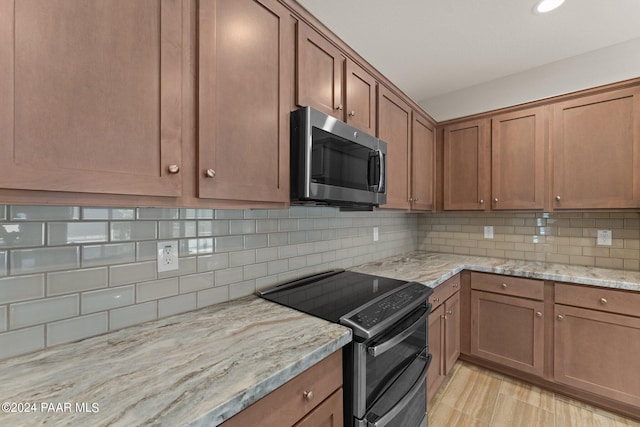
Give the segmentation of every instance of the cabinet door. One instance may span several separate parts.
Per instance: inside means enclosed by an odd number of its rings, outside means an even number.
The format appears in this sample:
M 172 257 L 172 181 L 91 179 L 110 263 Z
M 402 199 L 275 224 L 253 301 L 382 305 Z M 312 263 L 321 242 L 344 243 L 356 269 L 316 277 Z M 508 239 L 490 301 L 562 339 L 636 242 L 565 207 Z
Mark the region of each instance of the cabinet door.
M 311 106 L 320 111 L 344 121 L 345 115 L 342 93 L 343 81 L 343 74 L 345 70 L 345 58 L 339 50 L 320 34 L 299 20 L 297 24 L 297 50 L 296 103 L 300 106 Z
M 476 291 L 471 292 L 471 354 L 542 377 L 543 369 L 544 343 L 544 322 L 543 318 L 544 302 Z
M 0 3 L 0 123 L 0 186 L 4 188 L 140 195 L 176 196 L 181 194 L 181 179 L 182 39 L 181 2 L 177 0 L 155 0 L 140 1 L 114 0 L 103 2 L 76 0 L 29 0 L 11 1 L 5 0 Z
M 444 371 L 447 376 L 455 364 L 460 354 L 460 294 L 456 293 L 444 303 L 445 315 L 445 334 L 444 339 L 445 343 L 444 354 Z
M 554 363 L 554 378 L 557 382 L 572 386 L 635 406 L 640 408 L 640 357 L 640 318 L 601 312 L 555 304 Z
M 486 210 L 490 204 L 487 199 L 489 195 L 487 185 L 488 181 L 489 155 L 488 145 L 489 135 L 489 126 L 487 120 L 478 120 L 444 127 L 444 210 Z
M 343 404 L 343 390 L 341 388 L 324 401 L 324 402 L 314 409 L 293 427 L 343 427 L 344 423 Z
M 411 126 L 411 109 L 408 104 L 383 86 L 379 86 L 378 95 L 378 137 L 387 143 L 387 203 L 382 207 L 407 209 L 410 207 L 409 200 L 409 186 L 408 182 L 410 173 L 409 152 L 409 146 Z
M 500 115 L 492 118 L 491 162 L 492 174 L 492 194 L 491 205 L 493 210 L 507 209 L 511 210 L 520 209 L 526 209 L 531 210 L 544 208 L 544 180 L 545 122 L 544 108 L 538 108 Z
M 553 162 L 553 209 L 604 208 L 640 208 L 640 88 L 631 88 L 560 103 L 554 106 L 552 142 Z
M 371 135 L 375 135 L 376 129 L 376 81 L 368 72 L 350 60 L 347 60 L 346 67 L 346 96 L 345 100 L 346 116 L 346 122 L 355 127 Z
M 435 127 L 431 122 L 413 110 L 412 118 L 411 151 L 411 204 L 411 210 L 430 211 L 434 209 L 435 158 Z
M 289 198 L 289 121 L 294 47 L 291 17 L 287 9 L 275 0 L 202 0 L 199 4 L 199 91 L 198 192 L 200 197 L 233 200 L 273 202 L 287 202 Z
M 440 305 L 437 309 L 433 311 L 429 314 L 428 336 L 429 353 L 433 356 L 427 372 L 427 400 L 430 400 L 436 393 L 438 389 L 443 382 L 446 376 L 444 368 L 444 358 L 443 360 L 444 344 L 444 305 Z

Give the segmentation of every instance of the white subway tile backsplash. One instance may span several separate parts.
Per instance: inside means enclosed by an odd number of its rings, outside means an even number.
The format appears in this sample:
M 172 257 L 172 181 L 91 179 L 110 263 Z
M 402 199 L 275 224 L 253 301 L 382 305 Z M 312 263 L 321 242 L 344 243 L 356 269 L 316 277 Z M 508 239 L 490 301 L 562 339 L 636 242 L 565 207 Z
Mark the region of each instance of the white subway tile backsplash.
M 12 331 L 0 334 L 0 359 L 3 359 L 44 349 L 45 347 L 45 325 L 39 325 L 34 327 Z
M 3 332 L 7 330 L 7 306 L 0 306 L 0 332 Z
M 214 287 L 214 272 L 206 272 L 208 273 L 192 274 L 194 275 L 181 276 L 179 279 L 179 292 L 182 294 L 198 291 Z
M 253 235 L 244 235 L 244 247 L 247 249 L 253 249 L 264 248 L 268 246 L 268 234 L 257 234 Z
M 229 286 L 222 286 L 197 292 L 197 307 L 200 308 L 219 303 L 225 302 L 229 300 Z
M 257 210 L 245 210 L 244 213 L 244 218 L 247 219 L 261 219 L 268 218 L 268 211 L 266 210 L 259 209 Z
M 243 267 L 243 276 L 244 280 L 256 279 L 267 275 L 268 271 L 268 262 L 262 262 L 264 263 L 253 264 Z
M 268 245 L 269 247 L 278 246 L 284 245 L 288 243 L 288 234 L 285 232 L 280 232 L 276 233 L 269 233 L 268 236 Z
M 156 300 L 167 297 L 179 294 L 179 282 L 178 278 L 168 278 L 154 281 L 139 283 L 136 286 L 136 303 L 144 302 L 152 300 Z
M 7 274 L 7 267 L 6 263 L 7 257 L 7 252 L 5 251 L 0 251 L 0 277 L 8 275 Z
M 157 263 L 152 261 L 147 262 L 143 262 L 128 264 L 117 265 L 109 267 L 109 285 L 114 286 L 139 282 L 154 280 L 157 278 Z
M 44 223 L 17 223 L 6 223 L 0 224 L 0 248 L 36 247 L 44 245 Z
M 108 314 L 105 312 L 94 314 L 47 324 L 47 345 L 51 346 L 83 339 L 89 337 L 99 335 L 108 331 Z
M 78 207 L 50 206 L 14 206 L 10 206 L 10 220 L 31 221 L 35 221 L 78 220 L 80 217 L 80 208 Z
M 118 264 L 135 262 L 136 250 L 135 243 L 120 243 L 116 244 L 92 245 L 82 247 L 82 266 L 85 267 Z
M 179 219 L 179 209 L 175 208 L 137 208 L 137 219 L 152 220 L 175 219 Z
M 229 220 L 229 232 L 231 235 L 246 234 L 250 234 L 255 233 L 256 229 L 256 221 L 252 220 Z
M 278 209 L 274 210 L 268 210 L 268 218 L 289 218 L 289 210 L 287 209 Z
M 242 210 L 216 210 L 215 213 L 215 219 L 241 219 L 245 216 L 244 215 Z
M 255 294 L 256 288 L 255 280 L 250 280 L 238 283 L 237 283 L 232 286 L 230 286 L 229 291 L 229 298 L 234 299 L 239 298 L 250 295 Z
M 179 217 L 182 219 L 212 219 L 214 216 L 214 209 L 192 209 L 186 208 L 188 209 L 180 209 L 180 213 Z
M 158 300 L 158 317 L 164 317 L 193 310 L 197 308 L 196 299 L 196 293 L 191 293 L 164 299 Z
M 76 294 L 13 304 L 9 305 L 9 321 L 10 329 L 16 329 L 72 317 L 79 315 L 79 296 Z
M 44 274 L 39 274 L 37 275 L 10 277 L 0 279 L 0 304 L 3 304 L 40 298 L 45 297 L 45 281 Z
M 157 238 L 157 223 L 154 221 L 119 221 L 117 222 L 112 222 L 111 225 L 110 236 L 112 241 L 150 240 Z
M 244 242 L 242 236 L 227 236 L 225 237 L 217 237 L 214 239 L 215 251 L 216 253 L 221 252 L 227 252 L 239 250 L 244 249 Z
M 229 255 L 229 265 L 232 267 L 242 266 L 255 263 L 256 259 L 256 255 L 255 250 L 247 250 L 243 251 L 231 252 Z
M 256 221 L 256 232 L 260 233 L 264 233 L 277 232 L 278 230 L 278 220 L 274 219 L 261 219 Z
M 28 249 L 19 249 L 10 251 L 9 264 L 10 274 L 14 275 L 79 268 L 79 248 L 75 246 L 73 247 L 61 247 Z
M 278 259 L 278 249 L 280 248 L 274 247 L 270 247 L 266 248 L 261 248 L 256 250 L 256 262 L 260 263 L 265 261 L 269 261 L 273 260 Z
M 48 245 L 63 245 L 77 243 L 108 242 L 108 222 L 56 222 L 48 224 Z
M 159 221 L 159 239 L 176 238 L 188 238 L 197 236 L 197 221 Z
M 102 288 L 108 287 L 108 271 L 106 267 L 100 267 L 98 268 L 93 268 L 60 272 L 47 273 L 46 277 L 47 283 L 47 296 L 53 296 Z
M 197 271 L 201 272 L 217 270 L 227 268 L 229 265 L 229 253 L 221 253 L 212 255 L 198 256 L 197 259 Z
M 143 242 L 136 242 L 136 261 L 141 261 L 156 260 L 157 256 L 157 241 L 145 241 Z
M 237 267 L 233 268 L 229 268 L 215 271 L 215 285 L 218 286 L 226 285 L 239 282 L 243 280 L 243 271 L 242 267 Z
M 285 260 L 280 260 L 268 262 L 268 275 L 271 275 L 280 273 L 284 272 L 288 270 L 288 259 L 283 259 Z
M 181 257 L 179 260 L 179 269 L 165 272 L 158 272 L 158 279 L 168 278 L 173 277 L 179 277 L 191 274 L 196 273 L 197 269 L 197 257 Z
M 124 286 L 87 292 L 81 294 L 81 314 L 87 314 L 111 309 L 130 305 L 135 303 L 135 285 L 127 285 L 129 286 Z
M 109 330 L 115 330 L 153 320 L 157 319 L 158 317 L 157 301 L 150 301 L 145 303 L 114 309 L 109 311 Z
M 0 220 L 6 220 L 7 216 L 6 215 L 6 205 L 0 205 Z
M 184 239 L 180 240 L 180 244 L 179 251 L 180 256 L 196 255 L 201 254 L 201 255 L 213 253 L 214 246 L 214 242 L 213 238 L 197 238 L 195 239 Z

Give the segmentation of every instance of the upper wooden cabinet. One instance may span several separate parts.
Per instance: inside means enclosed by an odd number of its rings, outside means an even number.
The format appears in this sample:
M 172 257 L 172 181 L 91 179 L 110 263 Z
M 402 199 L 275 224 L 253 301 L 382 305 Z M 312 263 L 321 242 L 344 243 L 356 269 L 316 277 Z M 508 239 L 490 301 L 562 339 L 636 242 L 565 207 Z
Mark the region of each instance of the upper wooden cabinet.
M 179 0 L 134 1 L 122 0 L 101 1 L 67 0 L 55 1 L 22 0 L 0 2 L 0 146 L 0 187 L 10 189 L 45 190 L 140 195 L 177 196 L 181 194 L 182 82 L 182 6 Z
M 432 211 L 434 208 L 435 161 L 435 125 L 414 110 L 412 117 L 411 148 L 411 164 L 410 201 L 412 210 Z
M 490 122 L 485 119 L 480 119 L 444 127 L 444 179 L 443 183 L 444 189 L 444 210 L 486 210 L 490 206 L 488 185 L 489 179 L 489 152 Z
M 294 45 L 292 28 L 294 24 L 289 11 L 276 0 L 237 0 L 233 1 L 201 0 L 199 6 L 199 86 L 198 197 L 244 201 L 287 202 L 289 198 L 289 119 L 292 82 Z
M 566 209 L 615 208 L 640 208 L 640 90 L 636 87 L 576 99 L 553 105 L 552 144 L 553 177 L 552 182 L 552 205 L 554 210 Z
M 409 149 L 410 143 L 412 120 L 412 111 L 409 105 L 381 84 L 378 90 L 378 137 L 387 143 L 387 203 L 381 207 L 390 208 L 410 209 L 410 204 L 409 186 L 410 168 Z
M 375 134 L 376 128 L 376 80 L 372 75 L 347 57 L 322 35 L 300 20 L 297 25 L 297 42 L 296 61 L 297 65 L 296 88 L 296 103 L 300 106 L 311 106 L 325 113 L 333 116 L 367 133 Z
M 492 117 L 491 162 L 492 179 L 491 184 L 491 209 L 496 210 L 515 210 L 519 209 L 540 210 L 544 209 L 545 164 L 544 166 L 546 137 L 544 108 L 535 108 L 499 115 Z

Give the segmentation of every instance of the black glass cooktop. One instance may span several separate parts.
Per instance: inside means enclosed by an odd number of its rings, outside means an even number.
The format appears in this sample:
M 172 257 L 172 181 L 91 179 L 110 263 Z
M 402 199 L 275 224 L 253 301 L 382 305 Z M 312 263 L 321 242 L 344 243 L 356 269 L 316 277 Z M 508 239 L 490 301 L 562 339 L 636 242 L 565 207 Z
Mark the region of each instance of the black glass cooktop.
M 263 298 L 336 323 L 345 323 L 341 318 L 349 318 L 348 324 L 364 331 L 366 336 L 370 336 L 368 331 L 400 312 L 425 302 L 432 289 L 420 284 L 360 273 L 340 270 L 334 270 L 281 285 L 259 294 Z

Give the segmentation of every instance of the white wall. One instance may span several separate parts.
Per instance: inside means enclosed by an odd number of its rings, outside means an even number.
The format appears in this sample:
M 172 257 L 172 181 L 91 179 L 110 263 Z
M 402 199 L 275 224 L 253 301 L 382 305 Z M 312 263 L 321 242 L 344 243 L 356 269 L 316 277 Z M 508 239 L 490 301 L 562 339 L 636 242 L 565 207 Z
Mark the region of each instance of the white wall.
M 421 101 L 420 105 L 437 121 L 442 121 L 515 105 L 580 90 L 633 78 L 640 77 L 640 37 L 619 44 L 548 64 L 478 85 L 445 94 Z

